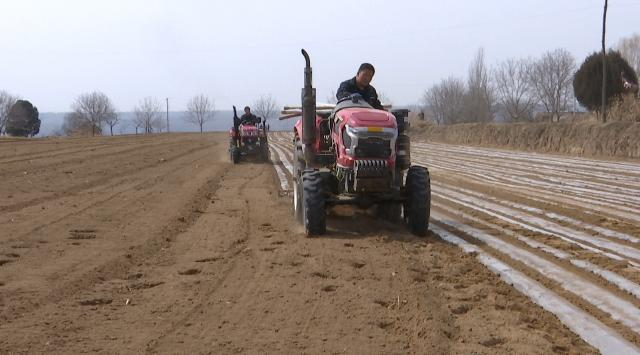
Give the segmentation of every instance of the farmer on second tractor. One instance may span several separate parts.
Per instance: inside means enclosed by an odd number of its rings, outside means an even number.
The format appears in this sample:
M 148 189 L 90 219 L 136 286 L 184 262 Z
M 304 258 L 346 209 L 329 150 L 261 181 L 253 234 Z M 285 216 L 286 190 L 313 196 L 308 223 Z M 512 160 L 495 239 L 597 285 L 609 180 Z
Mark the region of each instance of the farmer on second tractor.
M 359 68 L 356 76 L 341 83 L 336 94 L 336 98 L 339 100 L 343 98 L 348 97 L 353 94 L 360 94 L 366 102 L 367 102 L 373 107 L 380 110 L 384 109 L 378 98 L 377 92 L 374 87 L 370 85 L 370 83 L 375 73 L 374 67 L 369 63 L 362 63 Z
M 260 121 L 258 117 L 251 113 L 251 110 L 249 106 L 245 106 L 244 111 L 245 113 L 241 116 L 240 121 L 241 123 L 245 123 L 258 124 Z

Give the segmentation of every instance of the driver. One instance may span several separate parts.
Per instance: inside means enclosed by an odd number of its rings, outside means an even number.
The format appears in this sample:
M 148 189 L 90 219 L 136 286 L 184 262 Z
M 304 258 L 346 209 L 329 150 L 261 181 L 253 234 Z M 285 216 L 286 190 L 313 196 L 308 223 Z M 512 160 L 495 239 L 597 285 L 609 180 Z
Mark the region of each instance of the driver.
M 375 73 L 375 70 L 372 64 L 368 63 L 362 63 L 359 68 L 356 76 L 341 83 L 336 94 L 336 98 L 339 100 L 354 94 L 358 94 L 362 96 L 364 100 L 370 104 L 373 107 L 380 110 L 384 109 L 378 98 L 377 92 L 374 87 L 370 85 L 370 83 Z
M 245 106 L 244 111 L 245 113 L 241 116 L 240 121 L 240 122 L 245 123 L 249 123 L 254 124 L 259 123 L 257 116 L 251 113 L 251 110 L 249 106 Z

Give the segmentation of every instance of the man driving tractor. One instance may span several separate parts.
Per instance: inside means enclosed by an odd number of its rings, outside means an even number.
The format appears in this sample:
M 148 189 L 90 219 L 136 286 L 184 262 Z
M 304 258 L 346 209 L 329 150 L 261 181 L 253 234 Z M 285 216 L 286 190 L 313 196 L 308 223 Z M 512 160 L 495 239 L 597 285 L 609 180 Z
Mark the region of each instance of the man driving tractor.
M 251 110 L 249 106 L 245 106 L 244 111 L 245 113 L 241 116 L 240 121 L 242 123 L 251 123 L 256 124 L 260 123 L 260 121 L 257 116 L 251 113 Z
M 358 94 L 373 107 L 380 110 L 384 109 L 378 98 L 377 92 L 374 87 L 370 85 L 370 83 L 375 73 L 375 70 L 372 64 L 368 63 L 362 63 L 359 68 L 356 76 L 341 83 L 336 94 L 336 98 L 339 100 L 354 94 Z

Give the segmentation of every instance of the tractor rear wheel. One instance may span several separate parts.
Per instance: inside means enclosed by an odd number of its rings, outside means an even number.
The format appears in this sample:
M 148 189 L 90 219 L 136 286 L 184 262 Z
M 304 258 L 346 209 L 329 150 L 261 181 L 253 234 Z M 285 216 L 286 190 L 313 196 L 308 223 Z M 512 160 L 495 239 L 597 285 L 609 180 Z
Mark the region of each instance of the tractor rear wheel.
M 326 231 L 326 221 L 325 198 L 324 183 L 320 172 L 313 170 L 304 170 L 302 173 L 302 188 L 301 195 L 302 199 L 301 203 L 302 207 L 302 218 L 306 233 L 308 237 L 324 234 Z
M 261 157 L 264 162 L 268 162 L 269 160 L 269 148 L 268 143 L 266 139 L 265 139 L 261 141 L 260 147 L 261 151 L 260 150 Z
M 405 184 L 407 197 L 404 206 L 404 217 L 411 232 L 419 236 L 424 236 L 427 232 L 429 224 L 431 192 L 430 189 L 430 178 L 427 168 L 418 166 L 411 166 L 408 171 Z

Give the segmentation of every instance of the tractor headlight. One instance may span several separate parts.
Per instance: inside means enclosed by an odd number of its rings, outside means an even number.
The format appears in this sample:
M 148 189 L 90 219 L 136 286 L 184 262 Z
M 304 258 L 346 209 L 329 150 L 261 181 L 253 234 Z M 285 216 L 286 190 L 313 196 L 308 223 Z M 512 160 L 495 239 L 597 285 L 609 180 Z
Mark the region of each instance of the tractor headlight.
M 355 129 L 347 125 L 344 130 L 343 133 L 343 142 L 347 151 L 347 154 L 352 154 L 353 147 L 357 146 L 358 140 L 358 131 Z
M 350 149 L 352 144 L 352 139 L 348 132 L 349 128 L 348 127 L 342 131 L 342 137 L 343 143 L 346 149 Z

